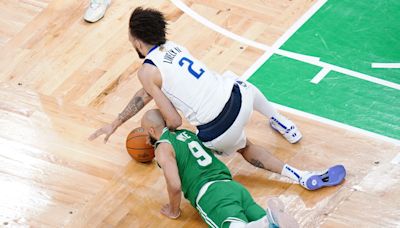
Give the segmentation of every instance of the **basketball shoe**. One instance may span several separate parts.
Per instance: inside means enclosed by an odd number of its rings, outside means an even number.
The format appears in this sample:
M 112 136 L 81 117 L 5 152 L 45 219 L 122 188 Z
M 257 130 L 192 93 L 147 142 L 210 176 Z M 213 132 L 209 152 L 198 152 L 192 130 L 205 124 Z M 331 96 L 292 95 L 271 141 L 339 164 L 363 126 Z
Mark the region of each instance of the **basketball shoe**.
M 89 6 L 86 11 L 84 16 L 84 20 L 91 23 L 96 22 L 102 18 L 104 17 L 106 10 L 110 4 L 111 2 L 111 0 L 90 0 L 90 2 Z
M 271 127 L 282 134 L 289 142 L 293 144 L 298 142 L 302 137 L 301 133 L 292 121 L 291 121 L 285 117 L 279 114 L 276 116 L 274 116 L 269 119 Z
M 299 183 L 305 188 L 309 190 L 315 190 L 328 186 L 334 186 L 340 184 L 344 179 L 346 175 L 346 171 L 343 165 L 335 165 L 327 170 L 319 172 L 309 172 L 304 175 L 303 174 L 299 180 Z

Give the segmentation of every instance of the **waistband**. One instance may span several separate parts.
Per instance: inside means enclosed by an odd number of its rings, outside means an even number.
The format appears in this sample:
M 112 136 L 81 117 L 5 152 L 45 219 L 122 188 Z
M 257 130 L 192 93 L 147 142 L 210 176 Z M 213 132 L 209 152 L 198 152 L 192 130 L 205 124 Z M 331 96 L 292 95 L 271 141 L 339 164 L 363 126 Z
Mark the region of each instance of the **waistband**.
M 242 98 L 239 86 L 235 83 L 232 89 L 232 92 L 230 97 L 226 103 L 223 109 L 220 113 L 215 119 L 210 122 L 206 124 L 197 126 L 198 131 L 199 131 L 197 135 L 200 140 L 204 142 L 209 142 L 223 134 L 235 121 L 240 111 L 242 102 Z

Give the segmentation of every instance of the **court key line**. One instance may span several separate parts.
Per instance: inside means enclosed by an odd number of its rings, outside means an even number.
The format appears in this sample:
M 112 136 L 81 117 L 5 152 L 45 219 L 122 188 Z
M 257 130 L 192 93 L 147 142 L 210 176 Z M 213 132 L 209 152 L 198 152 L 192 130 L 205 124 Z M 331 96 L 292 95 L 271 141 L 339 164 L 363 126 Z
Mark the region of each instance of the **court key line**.
M 180 0 L 171 0 L 172 3 L 181 10 L 202 24 L 208 27 L 213 30 L 241 43 L 269 52 L 272 54 L 278 54 L 290 58 L 313 65 L 319 66 L 323 72 L 327 74 L 331 70 L 347 75 L 395 89 L 400 91 L 400 84 L 398 84 L 371 76 L 366 74 L 355 71 L 324 62 L 320 61 L 320 58 L 289 51 L 284 50 L 277 48 L 281 46 L 280 43 L 272 47 L 249 39 L 238 35 L 222 27 L 211 22 L 207 19 L 200 15 L 194 11 Z M 327 2 L 327 0 L 319 0 L 303 15 L 305 19 L 309 19 L 315 12 Z M 262 57 L 268 59 L 268 54 Z M 322 77 L 320 80 L 324 79 Z
M 373 68 L 400 68 L 400 63 L 372 63 L 371 66 Z
M 282 51 L 279 49 L 301 26 L 327 2 L 327 0 L 319 0 L 304 14 L 270 47 L 268 46 L 240 36 L 229 31 L 209 21 L 195 12 L 185 4 L 178 0 L 171 0 L 172 3 L 181 10 L 205 26 L 232 39 L 256 48 L 267 51 L 240 77 L 246 80 L 267 60 L 277 51 Z M 396 145 L 400 145 L 400 140 L 392 138 L 372 132 L 342 123 L 322 117 L 318 116 L 295 109 L 271 102 L 274 106 L 283 111 L 287 112 L 333 126 L 345 129 L 351 131 L 364 134 L 374 138 L 393 143 Z M 291 53 L 293 57 L 298 57 L 302 56 L 303 60 L 307 59 L 317 61 L 319 58 L 303 55 L 287 51 L 283 51 L 280 55 Z M 324 67 L 327 68 L 320 77 L 332 70 L 326 66 Z M 289 55 L 285 55 L 285 56 L 290 58 Z

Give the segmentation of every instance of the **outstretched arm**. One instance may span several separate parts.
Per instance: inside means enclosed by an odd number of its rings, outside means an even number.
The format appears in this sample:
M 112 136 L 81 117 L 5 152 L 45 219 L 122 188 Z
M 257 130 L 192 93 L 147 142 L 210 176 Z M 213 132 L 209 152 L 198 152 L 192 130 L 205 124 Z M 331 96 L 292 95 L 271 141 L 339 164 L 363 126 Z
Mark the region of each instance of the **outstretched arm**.
M 158 146 L 155 152 L 158 164 L 159 164 L 163 171 L 166 182 L 169 199 L 169 203 L 163 206 L 161 210 L 161 213 L 170 218 L 175 219 L 180 216 L 181 189 L 181 182 L 177 165 L 175 157 L 175 153 L 173 147 L 168 143 L 162 143 L 158 145 Z
M 134 96 L 130 101 L 123 111 L 119 114 L 117 120 L 113 121 L 119 126 L 121 125 L 132 117 L 142 109 L 145 105 L 151 101 L 152 97 L 148 94 L 146 92 L 142 87 Z
M 134 96 L 130 101 L 123 111 L 119 114 L 117 119 L 115 120 L 110 124 L 106 125 L 101 128 L 97 130 L 91 135 L 89 136 L 89 140 L 93 140 L 99 136 L 104 134 L 105 135 L 104 142 L 105 144 L 107 142 L 110 136 L 114 133 L 116 129 L 129 119 L 132 117 L 142 109 L 145 105 L 151 101 L 152 97 L 148 94 L 146 92 L 142 87 Z

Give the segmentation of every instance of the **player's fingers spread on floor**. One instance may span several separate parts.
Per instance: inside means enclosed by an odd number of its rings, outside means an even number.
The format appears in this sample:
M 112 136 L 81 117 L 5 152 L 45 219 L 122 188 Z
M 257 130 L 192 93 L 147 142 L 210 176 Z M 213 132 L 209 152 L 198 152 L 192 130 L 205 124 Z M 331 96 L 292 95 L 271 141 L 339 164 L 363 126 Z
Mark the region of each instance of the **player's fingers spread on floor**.
M 88 137 L 88 140 L 92 141 L 93 140 L 97 138 L 98 136 L 102 134 L 101 130 L 103 129 L 99 129 L 97 130 Z
M 169 208 L 169 204 L 164 204 L 166 205 L 163 205 L 160 211 L 161 213 L 162 214 L 168 217 L 169 217 L 168 214 Z
M 106 144 L 108 140 L 111 135 L 112 134 L 107 134 L 104 139 L 104 144 Z

